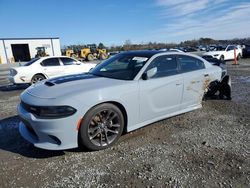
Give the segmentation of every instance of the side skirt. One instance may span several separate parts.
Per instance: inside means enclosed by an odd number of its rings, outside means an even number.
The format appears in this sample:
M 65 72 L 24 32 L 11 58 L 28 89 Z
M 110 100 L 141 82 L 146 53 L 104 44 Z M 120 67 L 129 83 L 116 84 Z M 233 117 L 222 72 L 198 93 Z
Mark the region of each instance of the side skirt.
M 201 108 L 203 106 L 200 104 L 198 105 L 184 109 L 173 113 L 158 117 L 151 120 L 146 121 L 132 126 L 128 126 L 127 131 L 128 132 L 130 132 L 137 129 L 145 126 L 152 123 L 165 119 L 171 117 L 181 114 L 191 111 Z

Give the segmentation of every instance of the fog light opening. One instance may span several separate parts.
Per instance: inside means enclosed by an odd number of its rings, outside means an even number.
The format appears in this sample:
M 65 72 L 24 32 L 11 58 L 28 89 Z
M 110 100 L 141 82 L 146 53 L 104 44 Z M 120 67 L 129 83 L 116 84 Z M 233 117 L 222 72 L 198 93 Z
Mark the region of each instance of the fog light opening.
M 48 135 L 49 137 L 55 141 L 57 145 L 61 145 L 61 141 L 56 137 L 52 135 Z

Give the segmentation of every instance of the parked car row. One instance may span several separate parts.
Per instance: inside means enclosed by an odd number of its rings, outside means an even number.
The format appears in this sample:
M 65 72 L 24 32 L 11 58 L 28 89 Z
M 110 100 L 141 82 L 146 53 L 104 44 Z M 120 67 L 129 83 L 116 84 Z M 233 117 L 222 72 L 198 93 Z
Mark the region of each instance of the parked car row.
M 18 113 L 21 119 L 19 126 L 19 130 L 22 136 L 36 147 L 53 150 L 60 150 L 77 147 L 82 145 L 91 150 L 97 150 L 104 149 L 113 145 L 119 138 L 124 131 L 129 132 L 142 127 L 146 125 L 166 118 L 197 109 L 202 106 L 202 100 L 207 91 L 211 91 L 210 84 L 216 82 L 221 96 L 223 98 L 225 90 L 230 91 L 229 80 L 225 75 L 225 71 L 219 66 L 215 66 L 199 56 L 181 52 L 163 52 L 156 50 L 150 50 L 146 51 L 135 51 L 120 53 L 99 64 L 87 73 L 53 78 L 55 74 L 51 74 L 50 79 L 42 81 L 27 88 L 20 96 L 21 101 L 18 107 Z M 36 61 L 29 63 L 31 75 L 45 68 L 52 68 L 56 63 L 58 67 L 76 66 L 75 72 L 85 70 L 89 70 L 90 66 L 85 69 L 83 65 L 82 66 L 76 62 L 72 65 L 66 65 L 63 57 L 54 57 L 46 59 L 42 58 Z M 227 89 L 219 90 L 223 87 L 219 84 L 225 84 Z M 32 76 L 28 76 L 27 82 L 32 80 Z M 230 93 L 224 95 L 230 99 Z
M 199 45 L 195 47 L 184 47 L 166 48 L 158 49 L 159 51 L 164 52 L 201 52 L 205 51 L 205 54 L 203 54 L 204 57 L 209 56 L 211 56 L 206 58 L 216 58 L 222 60 L 230 60 L 234 59 L 234 53 L 232 58 L 232 51 L 230 50 L 234 50 L 234 47 L 237 51 L 236 56 L 238 60 L 243 57 L 249 57 L 250 55 L 250 45 L 219 45 L 213 44 L 211 45 Z M 110 52 L 110 57 L 119 53 L 121 53 L 117 51 L 113 52 Z
M 171 48 L 167 49 L 169 48 L 159 49 L 159 51 L 164 51 L 179 52 L 195 52 L 198 50 L 196 48 L 190 47 L 177 47 L 175 48 Z

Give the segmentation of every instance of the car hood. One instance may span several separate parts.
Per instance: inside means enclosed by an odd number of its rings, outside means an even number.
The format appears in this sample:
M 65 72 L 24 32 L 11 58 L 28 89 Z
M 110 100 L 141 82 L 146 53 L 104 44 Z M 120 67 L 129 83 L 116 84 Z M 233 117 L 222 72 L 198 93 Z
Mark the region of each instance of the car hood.
M 44 99 L 53 99 L 58 98 L 62 96 L 66 96 L 70 95 L 71 97 L 80 93 L 85 92 L 90 92 L 94 90 L 99 90 L 103 88 L 114 87 L 118 85 L 126 84 L 127 81 L 108 78 L 95 76 L 87 73 L 85 74 L 72 75 L 61 77 L 59 77 L 45 81 L 40 82 L 26 89 L 25 92 L 32 96 Z
M 207 52 L 202 55 L 212 55 L 212 56 L 216 54 L 223 54 L 224 51 L 209 51 L 211 52 Z

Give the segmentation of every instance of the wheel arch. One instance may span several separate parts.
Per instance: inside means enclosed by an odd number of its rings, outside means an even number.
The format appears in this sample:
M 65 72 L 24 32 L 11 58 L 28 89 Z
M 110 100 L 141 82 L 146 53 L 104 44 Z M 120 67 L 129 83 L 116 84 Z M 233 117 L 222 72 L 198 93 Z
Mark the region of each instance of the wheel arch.
M 124 128 L 123 132 L 126 132 L 127 130 L 128 119 L 127 112 L 124 106 L 124 104 L 123 106 L 120 102 L 114 101 L 105 101 L 100 103 L 99 103 L 95 105 L 88 109 L 84 115 L 83 114 L 83 119 L 82 119 L 84 122 L 84 116 L 91 110 L 95 107 L 100 105 L 106 103 L 112 104 L 119 108 L 119 111 L 120 109 L 122 113 L 124 118 Z
M 78 123 L 77 131 L 78 129 L 77 138 L 78 145 L 81 149 L 82 147 L 82 145 L 80 139 L 80 133 L 81 135 L 80 129 L 82 125 L 82 121 L 84 121 L 84 116 L 91 110 L 95 107 L 102 104 L 106 103 L 108 104 L 112 104 L 120 109 L 122 113 L 124 118 L 124 126 L 122 134 L 126 132 L 127 132 L 127 127 L 128 121 L 127 112 L 124 106 L 124 104 L 123 106 L 120 102 L 114 101 L 105 101 L 100 103 L 99 103 L 93 106 L 87 110 L 85 114 L 84 114 L 82 118 Z
M 127 127 L 128 121 L 127 112 L 125 108 L 121 103 L 114 101 L 110 101 L 105 103 L 110 103 L 118 107 L 121 111 L 123 115 L 124 119 L 124 127 L 123 132 L 126 132 L 127 131 Z
M 48 78 L 48 76 L 46 74 L 42 73 L 35 73 L 32 77 L 31 79 L 33 79 L 34 76 L 39 75 L 44 76 L 47 80 Z

